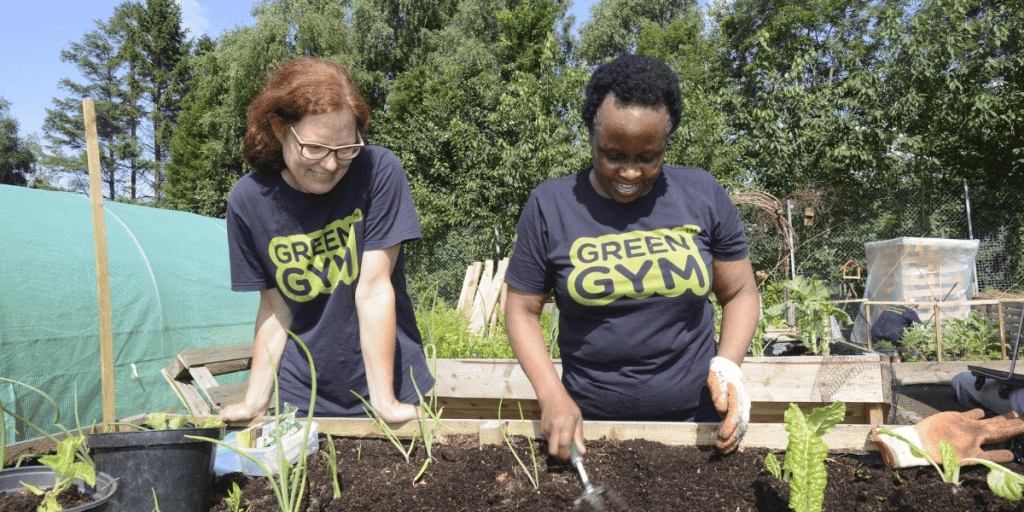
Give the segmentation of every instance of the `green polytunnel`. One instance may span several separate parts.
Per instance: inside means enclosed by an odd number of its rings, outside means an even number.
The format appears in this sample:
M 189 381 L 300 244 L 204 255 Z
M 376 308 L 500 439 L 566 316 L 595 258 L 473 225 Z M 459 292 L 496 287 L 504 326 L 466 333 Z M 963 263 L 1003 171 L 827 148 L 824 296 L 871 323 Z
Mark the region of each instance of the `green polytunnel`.
M 160 372 L 180 350 L 234 345 L 251 341 L 260 294 L 231 292 L 226 227 L 224 220 L 189 213 L 104 201 L 113 340 L 116 418 L 181 408 L 181 404 Z M 83 427 L 102 420 L 101 365 L 96 261 L 90 198 L 72 193 L 0 186 L 0 377 L 34 386 L 52 397 L 60 409 L 60 422 L 69 428 L 76 428 L 76 400 L 79 421 Z M 41 396 L 24 387 L 0 379 L 0 404 L 49 432 L 55 432 L 53 407 Z M 40 437 L 37 433 L 5 416 L 7 443 Z

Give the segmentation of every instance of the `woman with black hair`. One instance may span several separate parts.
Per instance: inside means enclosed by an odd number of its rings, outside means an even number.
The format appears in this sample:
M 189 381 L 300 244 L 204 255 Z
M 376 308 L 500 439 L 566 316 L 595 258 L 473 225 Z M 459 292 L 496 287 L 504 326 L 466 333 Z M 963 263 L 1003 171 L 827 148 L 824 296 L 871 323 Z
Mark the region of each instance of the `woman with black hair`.
M 571 176 L 547 181 L 534 190 L 520 218 L 515 243 L 506 276 L 509 292 L 505 308 L 506 328 L 512 348 L 536 392 L 542 412 L 542 434 L 548 439 L 550 455 L 565 459 L 573 442 L 585 453 L 582 420 L 723 421 L 718 432 L 718 449 L 728 454 L 738 446 L 749 418 L 749 401 L 743 388 L 739 367 L 747 351 L 759 313 L 759 302 L 742 225 L 726 191 L 706 170 L 663 164 L 669 138 L 679 125 L 682 112 L 679 79 L 663 61 L 639 55 L 624 55 L 597 68 L 587 86 L 582 113 L 589 135 L 594 164 Z M 549 356 L 538 320 L 543 306 L 552 292 L 560 312 L 559 337 L 563 373 L 560 379 Z M 714 309 L 708 297 L 714 293 L 723 310 L 720 340 L 716 353 Z

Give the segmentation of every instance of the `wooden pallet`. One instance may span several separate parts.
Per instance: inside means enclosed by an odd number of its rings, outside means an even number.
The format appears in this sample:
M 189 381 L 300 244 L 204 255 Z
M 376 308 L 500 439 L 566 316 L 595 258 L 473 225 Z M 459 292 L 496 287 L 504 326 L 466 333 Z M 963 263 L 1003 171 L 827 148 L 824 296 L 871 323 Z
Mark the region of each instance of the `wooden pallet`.
M 751 421 L 757 423 L 781 423 L 789 403 L 797 403 L 806 413 L 826 402 L 841 400 L 847 404 L 847 413 L 843 423 L 877 425 L 884 423 L 890 411 L 891 385 L 889 362 L 877 353 L 853 356 L 836 356 L 827 358 L 816 356 L 746 358 L 743 365 L 744 383 L 752 402 Z M 498 402 L 502 403 L 501 418 L 518 418 L 521 405 L 525 419 L 539 419 L 540 411 L 533 388 L 516 360 L 440 359 L 436 363 L 434 395 L 444 410 L 444 417 L 454 419 L 498 419 Z M 251 344 L 244 344 L 231 347 L 182 351 L 161 373 L 177 390 L 180 398 L 197 414 L 212 414 L 227 404 L 238 402 L 244 398 L 247 382 L 219 385 L 215 376 L 248 369 L 251 363 Z M 556 361 L 556 369 L 561 372 L 561 361 Z

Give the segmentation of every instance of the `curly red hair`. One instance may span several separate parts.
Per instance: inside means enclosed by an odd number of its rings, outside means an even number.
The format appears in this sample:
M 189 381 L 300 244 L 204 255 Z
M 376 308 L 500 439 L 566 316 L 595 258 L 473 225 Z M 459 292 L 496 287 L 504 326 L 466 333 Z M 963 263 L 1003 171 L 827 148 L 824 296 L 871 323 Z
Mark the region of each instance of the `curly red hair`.
M 295 124 L 308 115 L 318 115 L 348 108 L 353 114 L 359 131 L 365 134 L 372 112 L 347 69 L 339 64 L 311 57 L 291 61 L 281 65 L 269 75 L 262 92 L 250 102 L 247 113 L 247 128 L 243 143 L 243 156 L 248 164 L 264 175 L 277 175 L 286 167 L 280 142 L 275 135 L 272 123 L 273 118 L 286 125 Z

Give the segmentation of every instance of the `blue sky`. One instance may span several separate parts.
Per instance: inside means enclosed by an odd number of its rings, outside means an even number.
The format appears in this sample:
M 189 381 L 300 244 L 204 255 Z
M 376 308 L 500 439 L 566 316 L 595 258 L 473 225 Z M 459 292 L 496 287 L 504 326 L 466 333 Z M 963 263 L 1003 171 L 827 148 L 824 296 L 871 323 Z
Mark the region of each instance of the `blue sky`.
M 81 77 L 72 65 L 60 61 L 60 52 L 72 41 L 79 41 L 83 34 L 96 28 L 94 20 L 107 20 L 123 0 L 57 1 L 37 0 L 5 1 L 0 6 L 0 18 L 3 22 L 0 40 L 0 95 L 11 103 L 11 115 L 20 123 L 19 135 L 23 137 L 36 133 L 41 137 L 46 108 L 52 108 L 52 97 L 65 98 L 69 92 L 58 88 L 58 82 L 65 77 L 80 82 Z M 214 38 L 236 26 L 252 25 L 251 8 L 257 0 L 178 0 L 182 7 L 184 25 L 190 29 L 189 35 L 193 37 L 204 33 Z M 577 28 L 589 18 L 589 9 L 598 0 L 574 0 L 571 13 L 576 15 Z

